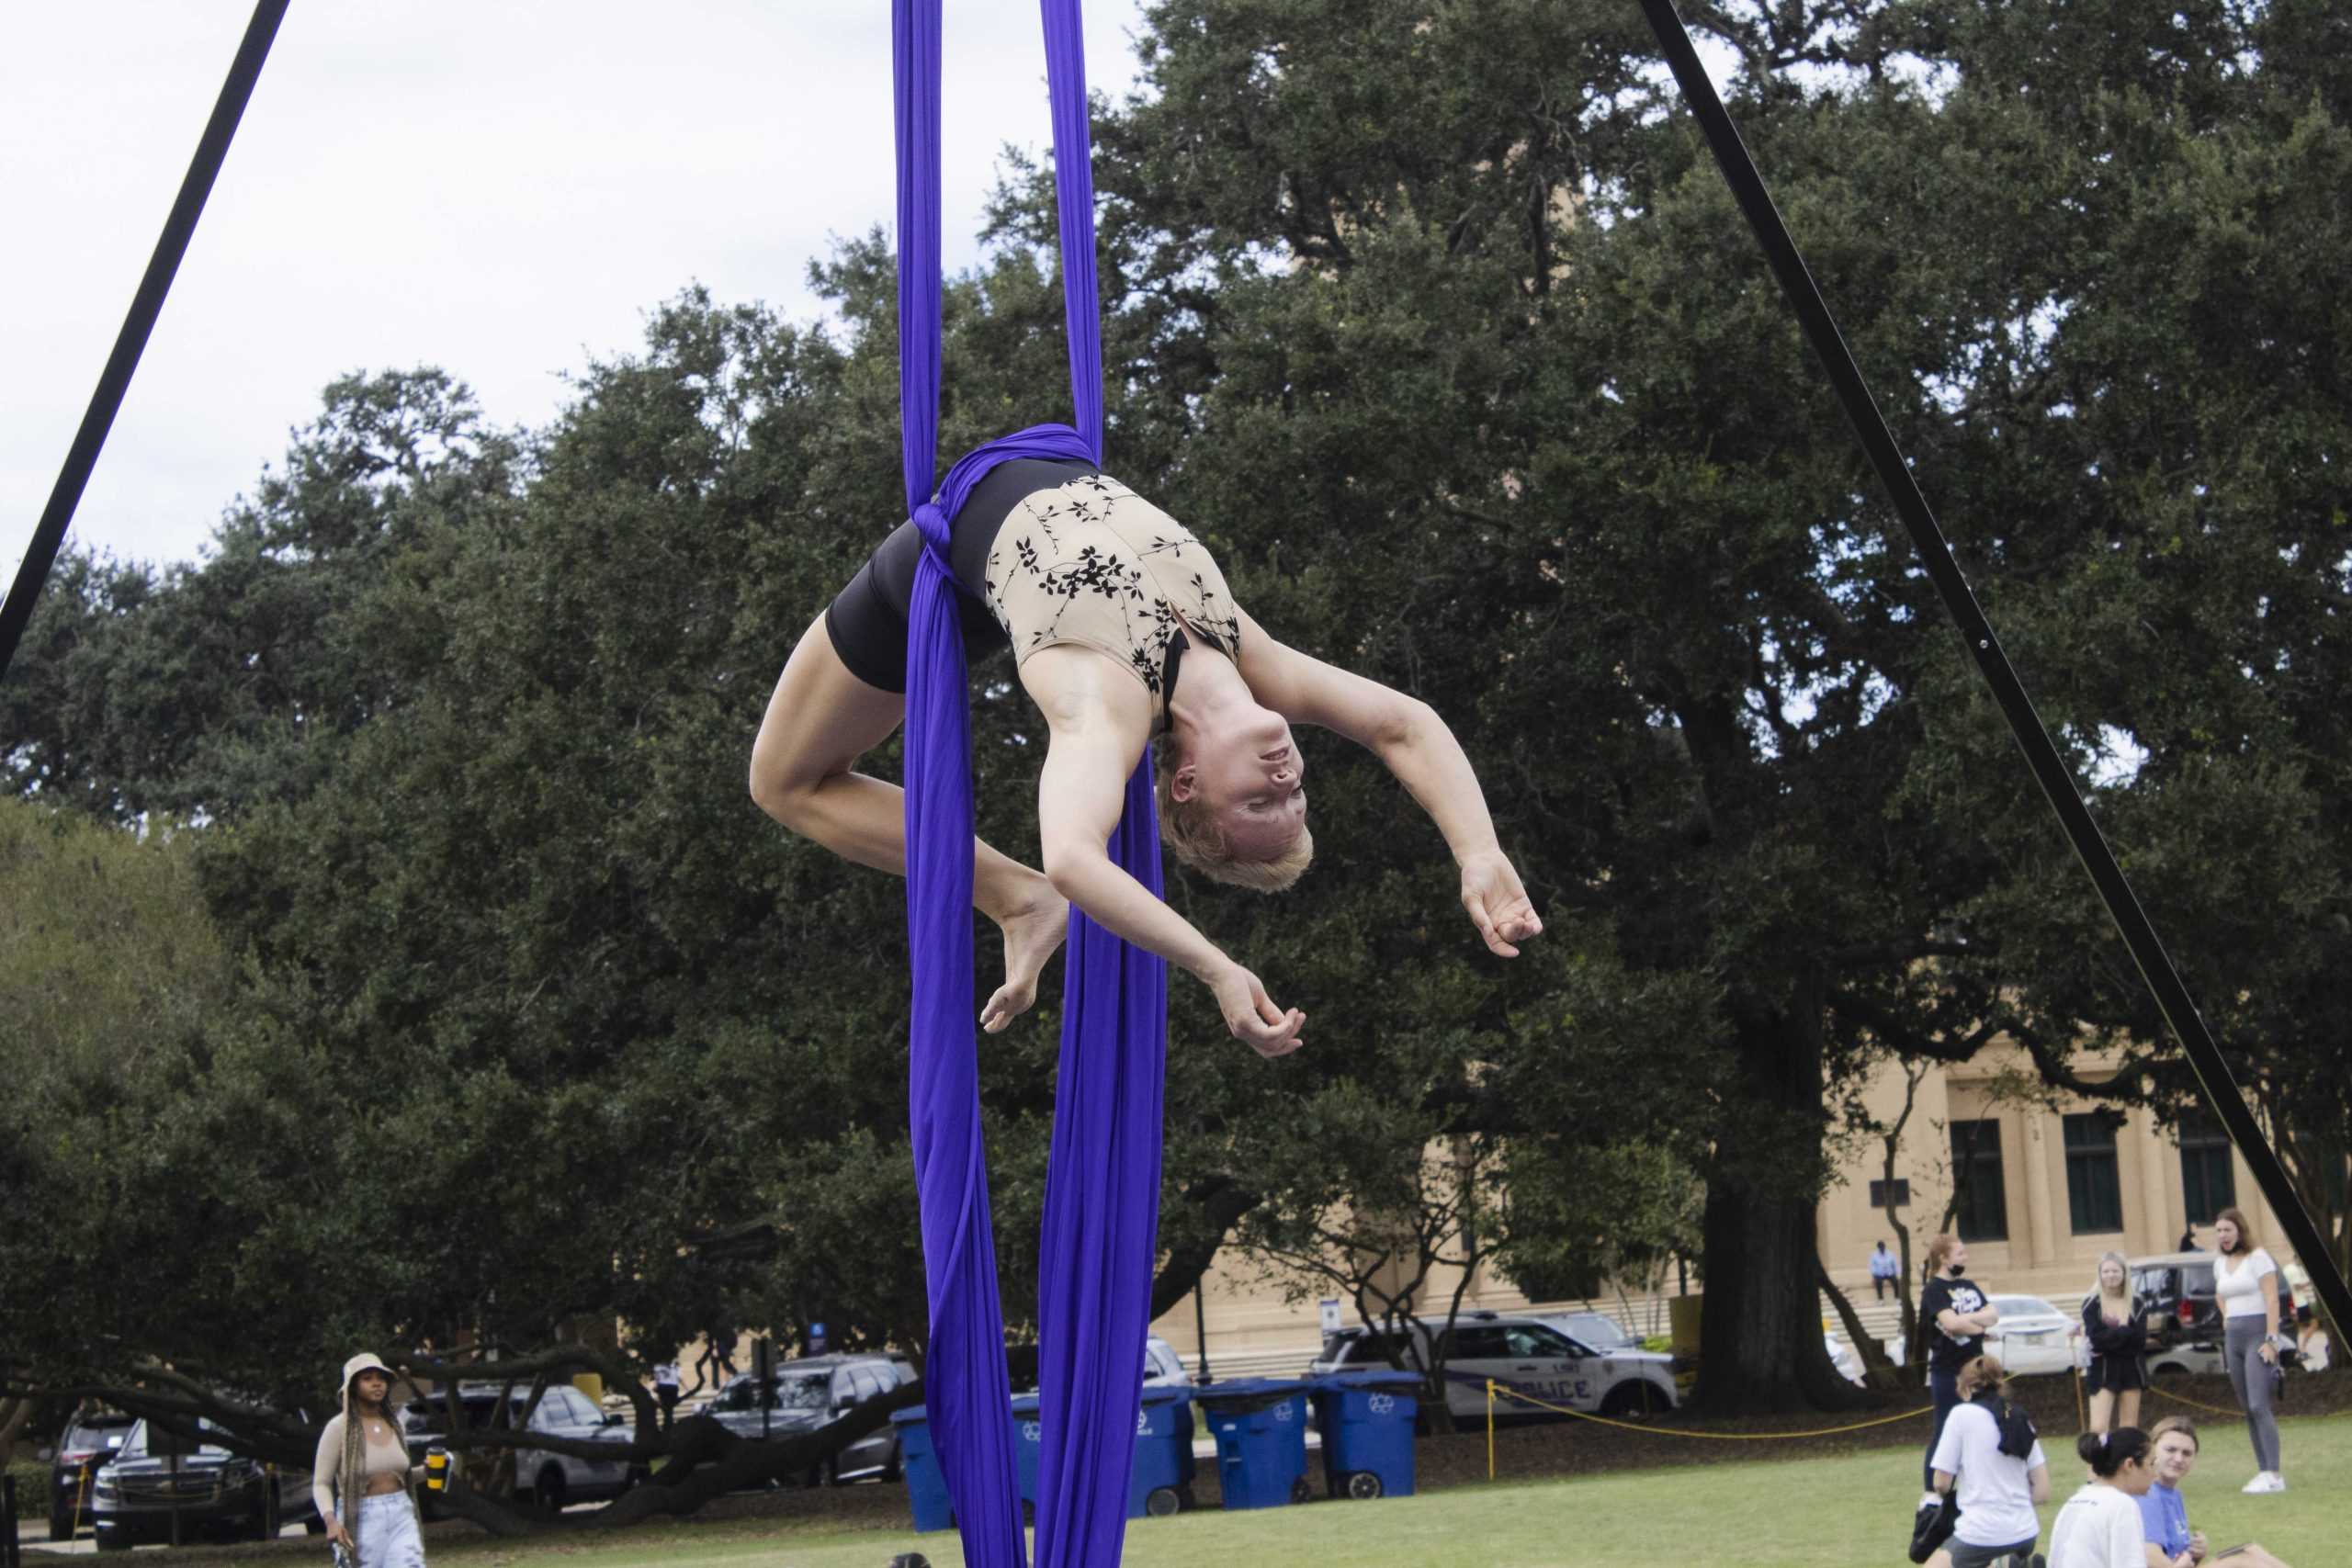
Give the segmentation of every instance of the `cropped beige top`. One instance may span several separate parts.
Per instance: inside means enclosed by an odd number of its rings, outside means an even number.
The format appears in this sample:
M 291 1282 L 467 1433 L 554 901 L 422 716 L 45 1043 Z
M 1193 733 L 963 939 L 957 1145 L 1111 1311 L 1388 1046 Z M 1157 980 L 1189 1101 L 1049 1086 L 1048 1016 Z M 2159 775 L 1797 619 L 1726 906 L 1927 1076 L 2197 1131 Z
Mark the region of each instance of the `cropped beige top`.
M 996 536 L 985 570 L 986 602 L 1011 640 L 1017 663 L 1047 647 L 1075 644 L 1102 651 L 1136 677 L 1150 696 L 1153 730 L 1164 727 L 1173 645 L 1181 651 L 1180 621 L 1231 658 L 1239 654 L 1239 615 L 1217 563 L 1187 527 L 1107 475 L 1087 474 L 1054 489 L 1035 491 L 1012 508 Z

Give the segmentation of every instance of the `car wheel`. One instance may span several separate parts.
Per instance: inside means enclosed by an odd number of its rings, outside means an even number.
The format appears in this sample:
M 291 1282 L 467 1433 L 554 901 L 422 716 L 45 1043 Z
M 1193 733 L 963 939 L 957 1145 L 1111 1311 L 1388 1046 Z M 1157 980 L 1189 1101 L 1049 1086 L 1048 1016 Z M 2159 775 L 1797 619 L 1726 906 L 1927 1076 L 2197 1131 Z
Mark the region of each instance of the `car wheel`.
M 1636 1381 L 1618 1385 L 1610 1391 L 1601 1406 L 1601 1414 L 1618 1419 L 1645 1420 L 1667 1408 L 1664 1397 L 1646 1382 Z
M 1371 1472 L 1349 1472 L 1345 1480 L 1345 1495 L 1353 1500 L 1375 1500 L 1383 1495 L 1383 1485 L 1378 1475 Z
M 127 1551 L 131 1544 L 129 1540 L 119 1534 L 98 1533 L 96 1538 L 96 1550 L 102 1552 Z
M 534 1502 L 537 1508 L 548 1515 L 560 1515 L 568 1503 L 568 1487 L 562 1470 L 550 1465 L 538 1474 L 534 1486 Z
M 49 1517 L 49 1539 L 52 1541 L 69 1540 L 74 1538 L 76 1517 L 74 1510 L 51 1508 Z
M 903 1478 L 903 1463 L 900 1445 L 894 1439 L 880 1474 L 881 1480 L 886 1483 L 899 1483 Z

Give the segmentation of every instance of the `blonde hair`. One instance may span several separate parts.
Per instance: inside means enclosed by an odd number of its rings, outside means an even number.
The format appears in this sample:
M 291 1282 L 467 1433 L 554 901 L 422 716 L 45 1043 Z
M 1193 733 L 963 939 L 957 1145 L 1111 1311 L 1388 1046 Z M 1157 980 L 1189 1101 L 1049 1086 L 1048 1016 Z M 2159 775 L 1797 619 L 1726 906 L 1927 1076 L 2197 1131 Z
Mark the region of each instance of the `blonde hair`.
M 1924 1255 L 1925 1275 L 1931 1279 L 1943 1269 L 1945 1260 L 1959 1244 L 1959 1237 L 1950 1233 L 1935 1235 L 1928 1244 Z
M 1964 1401 L 1987 1388 L 2005 1389 L 2008 1376 L 2002 1362 L 1991 1356 L 1979 1356 L 1963 1364 L 1956 1375 L 1956 1389 Z
M 2152 1444 L 2167 1435 L 2177 1432 L 2188 1438 L 2194 1447 L 2201 1451 L 2201 1440 L 2192 1419 L 2187 1416 L 2170 1415 L 2160 1419 L 2147 1429 Z
M 1162 736 L 1153 747 L 1155 790 L 1162 839 L 1182 865 L 1213 880 L 1269 894 L 1286 890 L 1302 877 L 1313 859 L 1313 836 L 1304 824 L 1287 849 L 1272 859 L 1254 861 L 1236 858 L 1210 807 L 1199 795 L 1181 802 L 1173 795 L 1173 780 L 1181 764 L 1173 736 Z

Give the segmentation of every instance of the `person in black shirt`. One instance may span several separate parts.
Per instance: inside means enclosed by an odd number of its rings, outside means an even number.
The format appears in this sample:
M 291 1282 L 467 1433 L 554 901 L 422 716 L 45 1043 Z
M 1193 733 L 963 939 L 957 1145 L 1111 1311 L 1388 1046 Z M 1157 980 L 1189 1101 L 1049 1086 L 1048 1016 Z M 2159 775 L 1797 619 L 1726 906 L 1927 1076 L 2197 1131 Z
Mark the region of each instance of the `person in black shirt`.
M 2138 1425 L 2141 1392 L 2146 1386 L 2143 1360 L 2147 1345 L 2146 1311 L 2132 1292 L 2128 1262 L 2120 1253 L 2109 1251 L 2099 1259 L 2097 1289 L 2083 1302 L 2082 1330 L 2089 1354 L 2083 1386 L 2089 1398 L 2086 1428 L 2097 1433 Z
M 1962 1367 L 1982 1353 L 1983 1335 L 1998 1322 L 1998 1312 L 1974 1283 L 1965 1278 L 1968 1247 L 1958 1236 L 1945 1233 L 1933 1238 L 1926 1248 L 1926 1280 L 1918 1307 L 1922 1336 L 1928 1347 L 1928 1368 L 1934 1409 L 1932 1427 L 1923 1461 L 1923 1508 L 1941 1506 L 1934 1492 L 1932 1459 L 1950 1412 L 1961 1403 L 1957 1379 Z

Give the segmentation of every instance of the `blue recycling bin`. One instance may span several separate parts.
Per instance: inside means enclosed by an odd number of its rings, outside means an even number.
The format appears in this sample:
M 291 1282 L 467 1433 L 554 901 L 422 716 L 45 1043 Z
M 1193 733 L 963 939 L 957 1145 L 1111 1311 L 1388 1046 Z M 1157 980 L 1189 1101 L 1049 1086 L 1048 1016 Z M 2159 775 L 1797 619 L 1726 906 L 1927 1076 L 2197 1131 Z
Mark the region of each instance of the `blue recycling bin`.
M 1196 1469 L 1191 1449 L 1193 1429 L 1189 1391 L 1182 1388 L 1147 1388 L 1143 1392 L 1130 1473 L 1126 1517 L 1165 1516 L 1178 1510 Z M 1037 1502 L 1044 1432 L 1038 1394 L 1017 1395 L 1012 1403 L 1020 1495 L 1034 1507 Z
M 1127 1517 L 1165 1517 L 1184 1506 L 1196 1467 L 1192 1449 L 1194 1424 L 1191 1408 L 1192 1391 L 1180 1387 L 1144 1388 L 1131 1469 Z
M 916 1530 L 924 1532 L 949 1529 L 954 1524 L 953 1506 L 928 1429 L 926 1407 L 919 1405 L 896 1411 L 890 1416 L 899 1435 L 903 1476 Z
M 1334 1374 L 1316 1381 L 1313 1391 L 1317 1428 L 1320 1438 L 1328 1489 L 1331 1495 L 1360 1499 L 1411 1495 L 1415 1489 L 1414 1432 L 1420 1378 L 1393 1370 Z
M 1307 1423 L 1307 1383 L 1295 1380 L 1250 1379 L 1213 1383 L 1193 1392 L 1217 1447 L 1218 1474 L 1224 1507 L 1230 1510 L 1274 1506 L 1305 1500 L 1313 1494 L 1306 1477 L 1305 1433 Z

